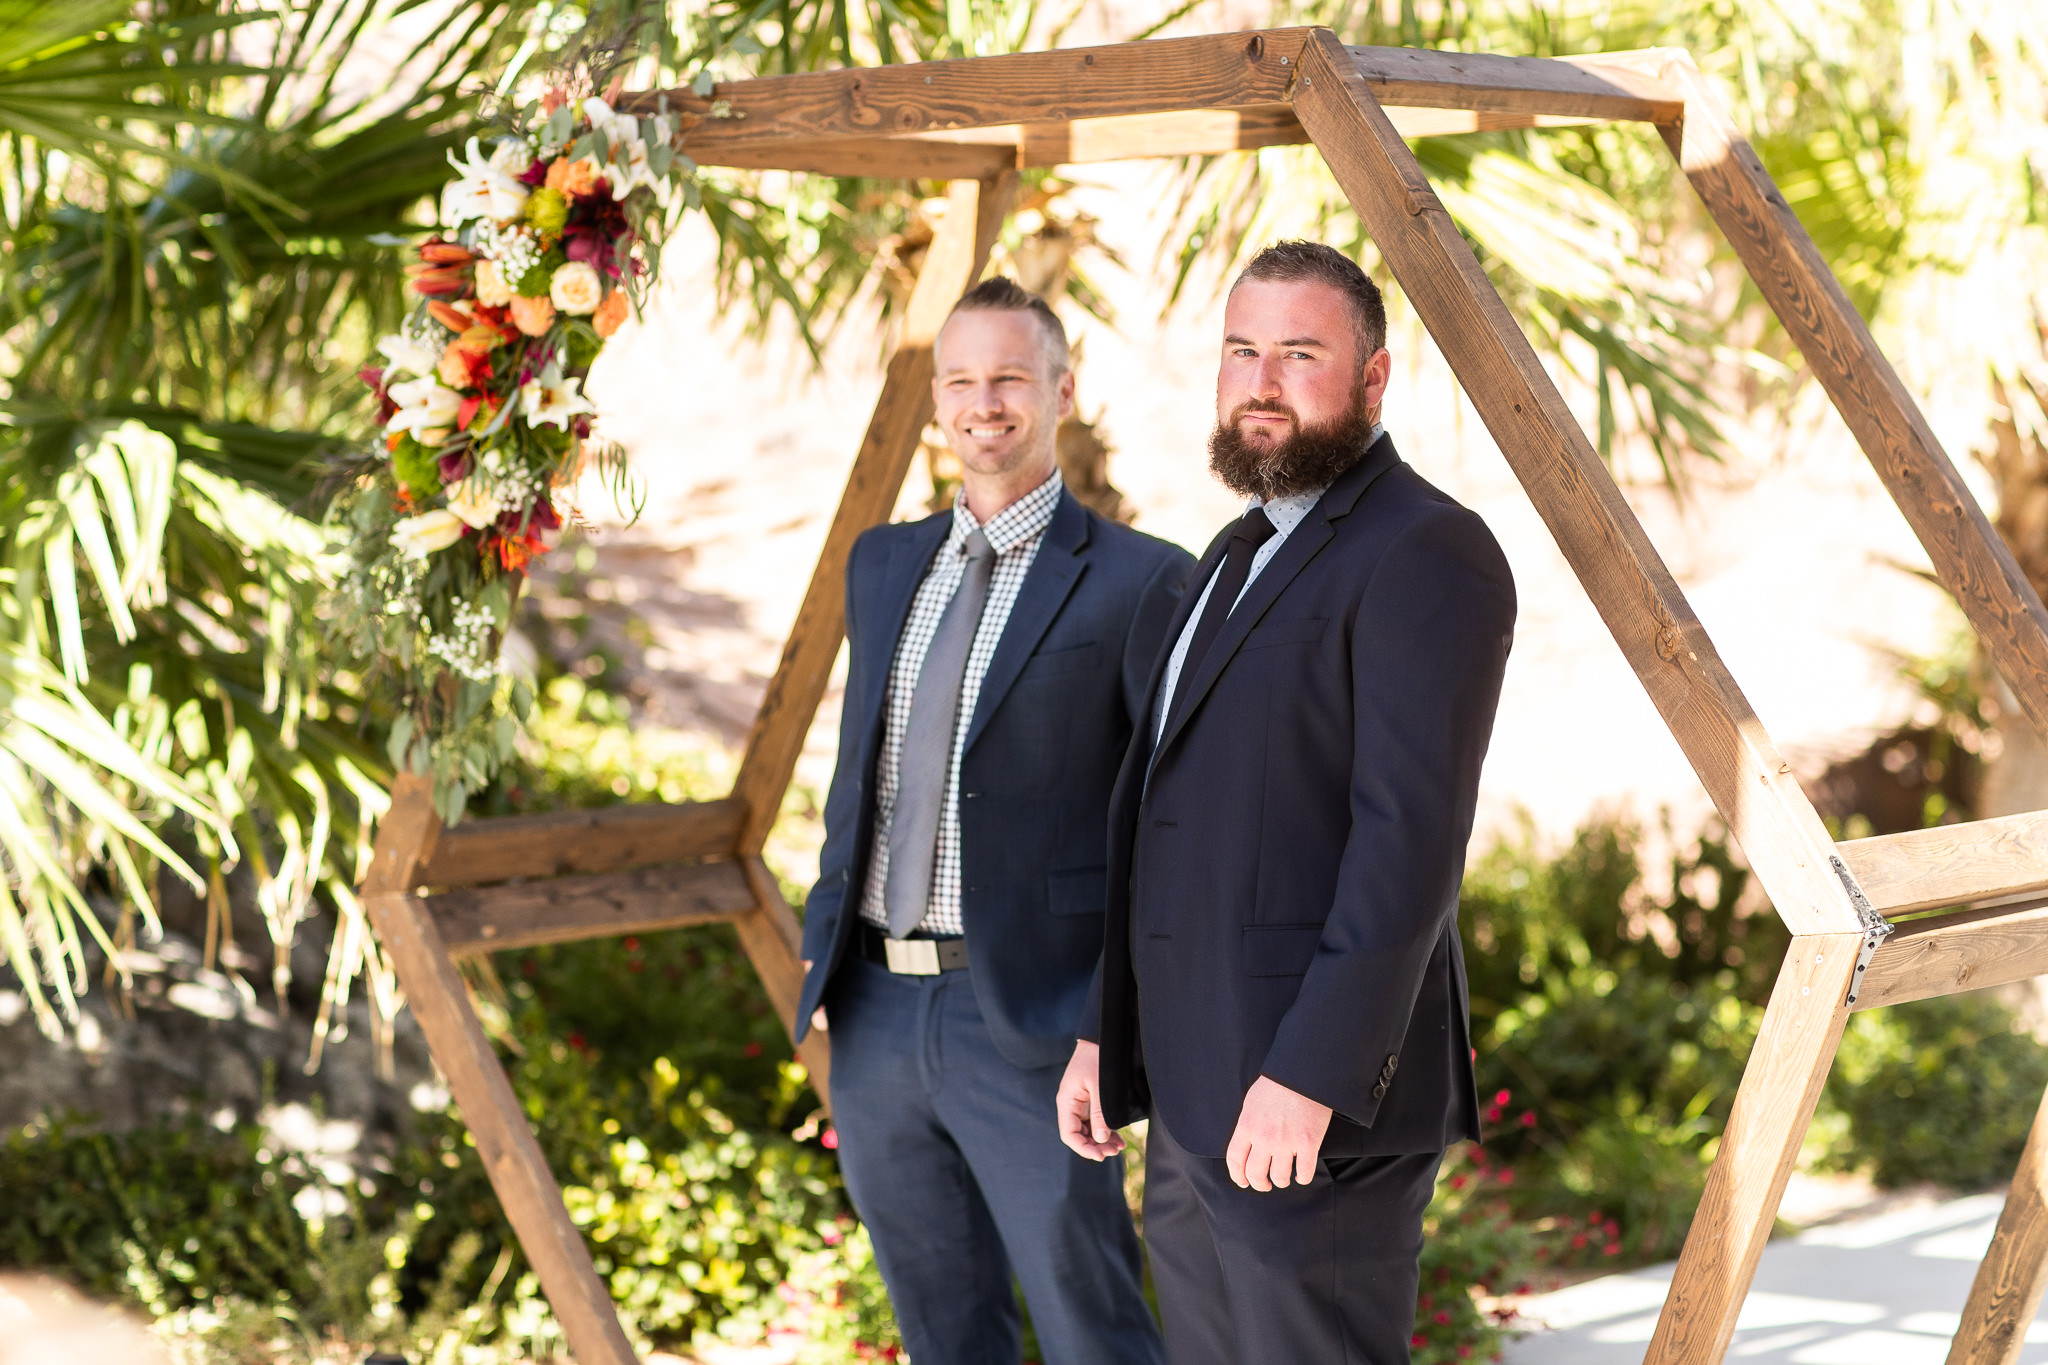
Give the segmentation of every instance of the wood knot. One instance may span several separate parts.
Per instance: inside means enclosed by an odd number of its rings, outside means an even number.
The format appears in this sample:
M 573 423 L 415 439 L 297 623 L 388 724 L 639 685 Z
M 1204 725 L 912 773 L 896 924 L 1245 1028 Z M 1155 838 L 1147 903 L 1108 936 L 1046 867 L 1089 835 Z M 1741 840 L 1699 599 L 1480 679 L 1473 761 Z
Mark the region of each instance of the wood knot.
M 1263 35 L 1254 34 L 1249 40 L 1245 49 L 1246 58 L 1252 62 L 1257 62 L 1263 59 L 1265 44 Z
M 1658 632 L 1655 638 L 1655 649 L 1660 658 L 1666 661 L 1674 660 L 1682 648 L 1683 642 L 1682 633 L 1674 626 L 1666 626 Z

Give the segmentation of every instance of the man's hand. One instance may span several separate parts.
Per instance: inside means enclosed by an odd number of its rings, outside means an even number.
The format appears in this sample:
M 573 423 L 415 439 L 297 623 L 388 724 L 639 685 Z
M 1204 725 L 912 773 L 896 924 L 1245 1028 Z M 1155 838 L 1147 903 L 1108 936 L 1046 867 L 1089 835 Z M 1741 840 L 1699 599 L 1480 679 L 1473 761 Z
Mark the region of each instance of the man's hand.
M 1264 1192 L 1294 1184 L 1308 1185 L 1314 1176 L 1320 1148 L 1332 1115 L 1332 1109 L 1261 1075 L 1249 1088 L 1225 1155 L 1228 1174 L 1236 1185 Z
M 1109 1128 L 1102 1116 L 1100 1107 L 1098 1043 L 1079 1039 L 1058 1090 L 1056 1106 L 1061 1139 L 1071 1150 L 1091 1160 L 1100 1161 L 1124 1150 L 1124 1140 Z
M 811 1018 L 811 1028 L 820 1032 L 829 1032 L 825 1007 L 821 1004 L 815 1008 Z M 812 960 L 802 960 L 802 966 L 807 977 L 813 965 Z

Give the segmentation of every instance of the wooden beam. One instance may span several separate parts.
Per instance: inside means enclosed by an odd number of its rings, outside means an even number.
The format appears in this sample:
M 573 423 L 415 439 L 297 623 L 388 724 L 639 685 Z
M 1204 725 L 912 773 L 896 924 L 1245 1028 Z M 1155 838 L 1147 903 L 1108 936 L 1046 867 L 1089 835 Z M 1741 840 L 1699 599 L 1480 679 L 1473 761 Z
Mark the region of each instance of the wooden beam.
M 2048 611 L 1990 522 L 1801 224 L 1688 55 L 1665 49 L 1642 57 L 1660 79 L 1686 97 L 1684 120 L 1662 130 L 1691 183 L 1828 394 L 1923 545 L 1941 582 L 1959 603 L 2034 726 L 2048 733 Z
M 751 730 L 733 794 L 748 812 L 732 850 L 741 855 L 759 854 L 773 825 L 831 673 L 844 632 L 844 569 L 857 536 L 890 516 L 925 427 L 932 418 L 933 341 L 956 299 L 979 278 L 1014 189 L 1014 172 L 992 182 L 956 181 L 908 304 L 900 340 L 887 365 L 883 386 L 792 631 Z
M 401 773 L 394 785 L 392 806 L 379 833 L 378 856 L 365 886 L 365 909 L 483 1161 L 489 1178 L 577 1361 L 584 1365 L 635 1365 L 635 1356 L 622 1330 L 605 1284 L 597 1277 L 586 1246 L 562 1203 L 560 1191 L 423 900 L 402 890 L 413 883 L 421 850 L 431 848 L 440 823 L 433 815 L 430 784 L 424 777 Z
M 733 920 L 739 939 L 762 980 L 772 1004 L 792 1038 L 805 973 L 801 959 L 801 929 L 781 892 L 775 876 L 758 856 L 740 860 L 753 898 L 753 912 Z M 814 1030 L 795 1049 L 829 1114 L 830 1050 L 828 1035 Z
M 1369 90 L 1382 106 L 1468 110 L 1533 119 L 1538 116 L 1572 116 L 1589 120 L 1669 123 L 1683 116 L 1685 98 L 1634 63 L 1611 63 L 1598 57 L 1551 59 L 1406 48 L 1352 46 L 1346 49 Z
M 792 138 L 769 141 L 724 139 L 722 123 L 700 123 L 683 135 L 681 149 L 701 165 L 749 169 L 777 169 L 845 177 L 951 180 L 986 178 L 1016 168 L 1016 144 L 986 143 L 980 144 L 913 138 Z
M 459 887 L 524 878 L 556 877 L 579 872 L 615 871 L 728 853 L 743 821 L 744 807 L 731 797 L 706 802 L 637 804 L 468 821 L 445 833 L 419 870 L 417 886 Z
M 1218 34 L 1085 48 L 794 74 L 718 84 L 706 98 L 686 88 L 662 92 L 671 110 L 727 125 L 721 136 L 735 143 L 822 137 L 867 137 L 994 125 L 1285 102 L 1307 28 L 1284 28 L 1255 33 Z M 651 113 L 658 96 L 644 93 L 621 101 L 624 108 Z
M 1874 953 L 1854 1006 L 1857 1011 L 2015 982 L 2048 973 L 2048 901 L 2036 900 L 2021 904 L 1964 911 L 1902 922 Z
M 2048 1095 L 2043 1096 L 1989 1248 L 1976 1274 L 1959 1329 L 1947 1357 L 1948 1365 L 2016 1365 L 2048 1283 Z
M 1796 936 L 1790 946 L 1750 1056 L 1699 1207 L 1689 1231 L 1644 1365 L 1720 1365 L 1848 1019 L 1846 998 L 1861 938 L 1857 933 Z
M 1840 842 L 1838 850 L 1869 899 L 1881 913 L 1896 914 L 2004 899 L 2048 888 L 2048 810 Z
M 1676 583 L 1407 147 L 1374 99 L 1346 49 L 1320 30 L 1305 47 L 1295 110 L 1475 406 L 1734 834 L 1781 916 L 1795 933 L 1853 930 L 1860 922 L 1830 862 L 1834 843 L 1716 651 Z
M 562 878 L 434 894 L 426 902 L 449 952 L 459 954 L 648 932 L 731 919 L 754 910 L 755 899 L 738 864 L 730 860 Z

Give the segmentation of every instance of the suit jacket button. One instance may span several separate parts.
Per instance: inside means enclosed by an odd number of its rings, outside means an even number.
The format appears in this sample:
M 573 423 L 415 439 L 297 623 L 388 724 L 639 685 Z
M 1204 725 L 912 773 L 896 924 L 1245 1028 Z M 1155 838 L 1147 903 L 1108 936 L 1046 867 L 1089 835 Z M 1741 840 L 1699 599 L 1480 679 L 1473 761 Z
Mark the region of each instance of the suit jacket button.
M 1382 1099 L 1386 1093 L 1388 1085 L 1383 1081 L 1375 1085 L 1371 1093 L 1373 1098 L 1376 1100 Z
M 1385 1070 L 1390 1074 L 1396 1070 L 1398 1063 L 1398 1056 L 1395 1054 L 1389 1054 L 1385 1066 Z

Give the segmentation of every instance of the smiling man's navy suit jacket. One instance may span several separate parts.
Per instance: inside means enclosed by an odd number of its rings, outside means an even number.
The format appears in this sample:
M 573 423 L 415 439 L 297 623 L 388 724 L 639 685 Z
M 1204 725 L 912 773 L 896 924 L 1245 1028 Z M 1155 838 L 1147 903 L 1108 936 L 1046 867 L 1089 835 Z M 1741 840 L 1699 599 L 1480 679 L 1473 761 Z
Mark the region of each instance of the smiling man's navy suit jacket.
M 1262 1074 L 1336 1111 L 1322 1150 L 1325 1157 L 1429 1153 L 1479 1133 L 1456 911 L 1467 840 L 1515 620 L 1515 594 L 1507 563 L 1483 522 L 1416 475 L 1384 436 L 1331 487 L 1252 582 L 1198 668 L 1180 677 L 1173 722 L 1154 747 L 1148 724 L 1127 759 L 1111 804 L 1108 918 L 1102 979 L 1082 1032 L 1099 1040 L 1102 1104 L 1113 1127 L 1152 1111 L 1182 1147 L 1201 1157 L 1223 1157 L 1249 1086 Z M 1165 638 L 1177 639 L 1225 548 L 1221 536 L 1199 568 Z
M 1160 642 L 1193 563 L 1185 550 L 1100 518 L 1064 490 L 981 685 L 959 769 L 962 912 L 972 985 L 994 1043 L 1011 1064 L 1027 1070 L 1066 1063 L 1102 944 L 1107 868 L 1105 809 L 1139 715 Z M 800 1039 L 850 948 L 871 853 L 877 756 L 881 748 L 889 672 L 916 590 L 952 525 L 951 511 L 922 521 L 873 528 L 857 541 L 848 563 L 846 613 L 850 655 L 837 766 L 828 794 L 820 875 L 805 906 L 803 956 L 813 962 L 796 1014 Z

